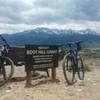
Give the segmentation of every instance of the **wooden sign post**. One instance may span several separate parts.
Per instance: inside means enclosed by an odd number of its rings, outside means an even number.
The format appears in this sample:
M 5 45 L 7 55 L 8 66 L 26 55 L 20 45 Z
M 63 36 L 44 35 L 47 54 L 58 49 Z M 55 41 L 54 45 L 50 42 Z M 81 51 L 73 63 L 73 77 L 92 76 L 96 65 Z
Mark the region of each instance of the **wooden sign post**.
M 32 82 L 31 84 L 32 79 L 32 75 L 31 71 L 26 71 L 26 83 L 25 87 L 28 87 L 32 86 Z
M 51 72 L 52 76 L 52 79 L 55 80 L 56 78 L 56 68 L 52 68 L 52 72 L 51 70 L 52 74 Z
M 56 79 L 56 67 L 58 67 L 58 47 L 54 45 L 48 45 L 50 46 L 44 45 L 26 45 L 25 47 L 26 59 L 25 57 L 26 61 L 26 66 L 25 64 L 26 68 L 25 66 L 26 70 L 26 86 L 32 85 L 31 84 L 31 79 L 32 81 L 31 77 L 32 79 L 31 71 L 33 70 L 46 69 L 51 68 L 52 72 L 51 75 L 52 73 L 52 79 Z

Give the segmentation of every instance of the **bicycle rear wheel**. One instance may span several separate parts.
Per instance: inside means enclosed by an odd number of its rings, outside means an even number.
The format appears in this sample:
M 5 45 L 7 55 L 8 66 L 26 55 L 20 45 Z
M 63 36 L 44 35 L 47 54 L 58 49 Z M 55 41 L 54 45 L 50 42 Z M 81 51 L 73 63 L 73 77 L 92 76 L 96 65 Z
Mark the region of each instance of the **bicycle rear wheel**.
M 84 80 L 84 67 L 83 62 L 81 58 L 78 58 L 78 76 L 80 80 Z
M 10 58 L 6 57 L 1 57 L 0 60 L 0 86 L 2 86 L 10 80 L 14 72 L 14 64 L 12 60 Z
M 69 56 L 65 56 L 63 62 L 63 71 L 65 79 L 68 84 L 68 85 L 72 85 L 74 83 L 75 73 L 75 69 L 73 59 Z

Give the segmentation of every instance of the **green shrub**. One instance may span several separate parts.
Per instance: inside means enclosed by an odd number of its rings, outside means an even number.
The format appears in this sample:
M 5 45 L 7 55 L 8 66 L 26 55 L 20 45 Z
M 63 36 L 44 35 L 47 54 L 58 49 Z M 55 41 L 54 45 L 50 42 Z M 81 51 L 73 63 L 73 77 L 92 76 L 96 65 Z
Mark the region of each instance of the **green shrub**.
M 89 72 L 93 71 L 93 67 L 90 66 L 85 64 L 84 66 L 84 70 L 88 72 Z
M 62 60 L 63 59 L 65 54 L 66 54 L 65 51 L 64 47 L 63 49 L 62 47 L 59 52 L 59 60 Z

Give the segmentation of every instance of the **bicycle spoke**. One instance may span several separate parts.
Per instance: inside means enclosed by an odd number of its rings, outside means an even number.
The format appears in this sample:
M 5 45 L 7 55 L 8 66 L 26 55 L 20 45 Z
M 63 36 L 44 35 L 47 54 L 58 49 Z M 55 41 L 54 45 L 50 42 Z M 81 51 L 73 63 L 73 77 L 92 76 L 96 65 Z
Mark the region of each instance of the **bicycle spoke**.
M 10 58 L 6 57 L 3 57 L 2 60 L 3 61 L 2 65 L 0 69 L 1 74 L 0 75 L 0 86 L 4 85 L 5 83 L 9 81 L 13 74 L 14 69 L 14 65 Z
M 83 62 L 81 58 L 79 58 L 78 61 L 78 76 L 80 80 L 84 80 L 84 69 Z
M 65 78 L 68 84 L 70 85 L 74 83 L 75 73 L 73 61 L 68 57 L 69 58 L 65 58 L 63 64 L 63 70 Z

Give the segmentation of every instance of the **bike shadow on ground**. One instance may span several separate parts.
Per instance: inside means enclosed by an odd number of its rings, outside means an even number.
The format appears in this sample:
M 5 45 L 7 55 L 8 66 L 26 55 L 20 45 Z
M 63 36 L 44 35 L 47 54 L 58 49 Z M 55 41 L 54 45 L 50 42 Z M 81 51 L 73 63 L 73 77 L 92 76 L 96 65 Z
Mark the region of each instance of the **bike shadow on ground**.
M 34 84 L 33 87 L 34 87 L 46 84 L 53 83 L 59 84 L 60 82 L 60 80 L 59 79 L 55 79 L 48 78 L 41 80 Z
M 35 86 L 40 85 L 48 83 L 53 83 L 54 82 L 59 83 L 61 81 L 58 79 L 51 79 L 50 77 L 43 75 L 39 75 L 31 78 L 33 79 L 31 80 L 38 80 L 39 82 L 33 86 Z M 26 77 L 12 77 L 10 81 L 11 82 L 19 82 L 27 80 L 26 79 Z
M 10 81 L 11 82 L 18 82 L 25 81 L 26 78 L 24 77 L 12 77 Z

